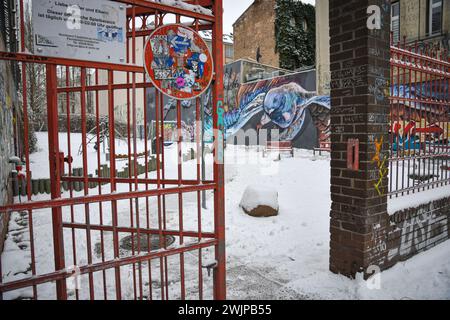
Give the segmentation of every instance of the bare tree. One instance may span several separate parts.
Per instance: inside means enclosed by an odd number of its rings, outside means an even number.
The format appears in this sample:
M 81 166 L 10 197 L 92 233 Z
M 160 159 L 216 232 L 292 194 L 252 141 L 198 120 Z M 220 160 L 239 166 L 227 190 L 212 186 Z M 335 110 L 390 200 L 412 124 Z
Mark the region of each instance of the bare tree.
M 40 131 L 45 127 L 46 123 L 46 82 L 45 65 L 41 64 L 34 64 L 30 63 L 26 64 L 27 92 L 26 91 L 29 104 L 29 115 L 30 125 L 33 126 L 35 130 Z M 33 52 L 33 30 L 31 12 L 29 5 L 27 3 L 24 11 L 25 23 L 25 47 L 29 52 Z

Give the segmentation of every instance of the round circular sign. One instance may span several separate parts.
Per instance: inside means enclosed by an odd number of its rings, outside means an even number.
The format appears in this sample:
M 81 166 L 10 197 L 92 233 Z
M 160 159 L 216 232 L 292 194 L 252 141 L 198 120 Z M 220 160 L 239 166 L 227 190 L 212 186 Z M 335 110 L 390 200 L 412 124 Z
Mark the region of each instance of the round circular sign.
M 198 33 L 191 29 L 179 24 L 172 24 L 157 28 L 150 36 L 145 44 L 144 53 L 144 63 L 146 71 L 149 76 L 152 83 L 159 91 L 168 96 L 175 99 L 180 100 L 196 98 L 205 92 L 210 85 L 213 77 L 213 62 L 212 57 L 207 45 Z

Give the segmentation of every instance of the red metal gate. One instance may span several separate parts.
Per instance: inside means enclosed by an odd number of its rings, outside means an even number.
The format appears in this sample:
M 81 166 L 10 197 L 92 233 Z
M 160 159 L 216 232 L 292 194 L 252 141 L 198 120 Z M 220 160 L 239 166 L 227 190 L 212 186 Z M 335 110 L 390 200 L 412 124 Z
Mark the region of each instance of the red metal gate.
M 23 102 L 23 145 L 21 157 L 26 165 L 25 200 L 0 209 L 0 213 L 25 218 L 27 247 L 21 261 L 0 261 L 0 298 L 63 299 L 225 299 L 225 262 L 223 128 L 222 114 L 223 88 L 222 0 L 205 0 L 185 1 L 212 9 L 212 15 L 150 1 L 138 0 L 119 0 L 126 6 L 128 23 L 127 44 L 127 64 L 123 65 L 38 56 L 26 52 L 24 2 L 20 0 L 21 52 L 0 52 L 0 59 L 18 62 L 21 66 Z M 182 103 L 176 102 L 178 138 L 171 147 L 164 147 L 164 97 L 156 91 L 152 96 L 147 92 L 152 86 L 145 77 L 144 69 L 138 60 L 147 37 L 156 27 L 173 22 L 182 23 L 196 30 L 213 30 L 212 48 L 215 76 L 212 86 L 212 113 L 215 138 L 210 162 L 206 161 L 206 178 L 202 177 L 200 125 L 196 125 L 193 143 L 187 147 L 182 138 Z M 38 133 L 38 145 L 49 145 L 45 160 L 29 153 L 30 106 L 26 66 L 45 65 L 47 108 L 47 133 Z M 51 182 L 50 195 L 35 194 L 33 176 L 44 176 L 44 171 Z M 29 266 L 24 273 L 7 272 L 8 264 L 21 262 Z M 155 147 L 151 149 L 149 112 L 154 120 Z M 197 123 L 201 120 L 201 102 L 198 98 L 194 106 Z M 183 162 L 183 154 L 193 149 L 196 156 L 192 162 Z M 206 193 L 207 210 L 202 207 L 202 193 Z M 149 98 L 154 99 L 154 109 L 147 108 Z M 138 127 L 144 137 L 138 138 Z
M 450 136 L 450 56 L 448 50 L 430 44 L 406 43 L 406 36 L 401 43 L 391 43 L 391 62 L 390 128 L 389 193 L 391 198 L 442 187 L 449 184 Z

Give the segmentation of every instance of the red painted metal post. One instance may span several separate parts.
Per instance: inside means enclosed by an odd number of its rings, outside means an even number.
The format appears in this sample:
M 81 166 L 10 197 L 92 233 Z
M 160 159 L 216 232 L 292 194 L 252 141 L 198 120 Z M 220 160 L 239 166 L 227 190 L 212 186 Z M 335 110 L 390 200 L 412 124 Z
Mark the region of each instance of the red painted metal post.
M 51 198 L 56 199 L 61 198 L 61 190 L 60 163 L 58 159 L 59 150 L 58 123 L 57 89 L 57 82 L 56 65 L 46 65 L 47 100 L 48 133 L 49 161 L 51 188 Z M 63 237 L 63 230 L 62 211 L 61 207 L 56 207 L 52 209 L 52 218 L 54 249 L 55 271 L 65 270 L 65 261 Z M 56 281 L 57 298 L 60 300 L 67 300 L 66 282 L 64 278 Z
M 213 87 L 213 127 L 215 131 L 214 152 L 215 159 L 214 166 L 214 179 L 217 185 L 214 195 L 214 204 L 215 232 L 217 237 L 218 243 L 215 250 L 215 256 L 217 263 L 217 267 L 214 273 L 214 300 L 226 300 L 226 276 L 225 243 L 225 192 L 224 169 L 224 122 L 223 117 L 224 113 L 223 102 L 223 93 L 224 89 L 223 84 L 223 11 L 222 0 L 215 0 L 213 7 L 215 18 L 213 30 L 213 50 L 215 75 L 215 79 Z
M 109 140 L 110 164 L 110 183 L 111 193 L 115 193 L 117 189 L 116 182 L 116 174 L 115 129 L 114 104 L 114 92 L 112 88 L 112 84 L 114 81 L 114 73 L 112 70 L 108 70 L 108 110 Z M 116 260 L 120 257 L 119 252 L 119 235 L 117 231 L 118 223 L 118 210 L 117 201 L 112 201 L 111 205 L 112 211 L 112 224 L 114 229 L 113 236 L 113 246 L 114 256 Z M 120 267 L 116 266 L 115 271 L 116 299 L 121 301 L 122 297 L 121 288 L 121 284 Z

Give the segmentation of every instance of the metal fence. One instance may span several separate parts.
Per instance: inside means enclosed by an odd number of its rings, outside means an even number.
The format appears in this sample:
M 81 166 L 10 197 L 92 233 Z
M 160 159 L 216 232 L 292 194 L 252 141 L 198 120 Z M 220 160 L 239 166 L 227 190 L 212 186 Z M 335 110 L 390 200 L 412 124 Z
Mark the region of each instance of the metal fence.
M 449 91 L 450 81 L 450 61 L 448 52 L 431 46 L 419 46 L 418 43 L 408 44 L 405 42 L 391 45 L 391 84 L 390 107 L 390 169 L 389 192 L 391 198 L 401 196 L 448 185 L 450 181 L 450 145 L 449 141 L 450 117 L 450 95 Z

